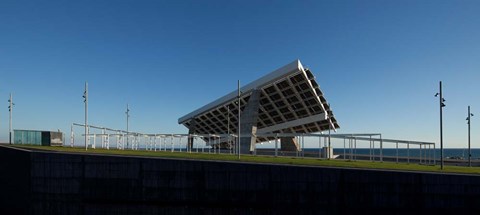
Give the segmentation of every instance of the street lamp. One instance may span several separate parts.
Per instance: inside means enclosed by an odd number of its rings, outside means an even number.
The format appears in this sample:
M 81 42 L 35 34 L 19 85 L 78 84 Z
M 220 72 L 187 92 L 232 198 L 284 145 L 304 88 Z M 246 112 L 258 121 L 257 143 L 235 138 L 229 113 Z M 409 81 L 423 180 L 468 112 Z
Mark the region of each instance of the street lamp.
M 12 95 L 10 92 L 10 97 L 8 101 L 9 103 L 8 110 L 9 108 L 9 144 L 12 144 L 12 117 L 13 107 L 15 104 L 14 105 Z
M 466 120 L 467 120 L 468 128 L 468 166 L 471 167 L 471 153 L 470 134 L 471 117 L 474 116 L 473 113 L 470 112 L 470 106 L 468 106 L 468 114 Z
M 328 122 L 329 124 L 328 136 L 329 134 L 328 139 L 328 147 L 326 155 L 327 153 L 327 159 L 331 159 L 332 155 L 330 154 L 331 144 L 331 131 L 333 123 L 332 122 L 330 114 L 329 115 L 327 111 Z M 330 107 L 331 107 L 329 103 L 328 105 Z
M 240 128 L 241 124 L 240 120 L 241 114 L 240 116 L 241 108 L 241 102 L 240 98 L 241 94 L 240 87 L 240 80 L 238 80 L 238 98 L 237 96 L 238 102 L 238 148 L 238 159 L 240 159 L 241 149 L 240 151 L 241 138 L 240 133 L 241 135 L 241 130 Z
M 130 109 L 129 111 L 129 106 L 127 102 L 127 108 L 125 113 L 126 115 L 126 121 L 127 125 L 126 123 L 127 139 L 127 150 L 129 146 L 129 117 L 130 117 L 129 113 Z
M 230 153 L 232 153 L 231 149 L 231 145 L 230 128 L 230 104 L 228 104 L 227 107 L 227 136 L 228 134 L 227 142 L 227 146 L 230 147 L 229 152 Z
M 440 80 L 439 85 L 439 93 L 436 93 L 435 96 L 436 97 L 440 96 L 439 97 L 440 116 L 440 152 L 441 166 L 442 171 L 443 169 L 444 164 L 443 155 L 443 107 L 447 106 L 443 103 L 446 101 L 443 97 L 442 92 L 442 83 Z
M 83 96 L 85 105 L 85 150 L 89 149 L 88 148 L 88 142 L 87 144 L 88 136 L 88 124 L 87 126 L 88 120 L 88 82 L 85 82 L 85 88 Z

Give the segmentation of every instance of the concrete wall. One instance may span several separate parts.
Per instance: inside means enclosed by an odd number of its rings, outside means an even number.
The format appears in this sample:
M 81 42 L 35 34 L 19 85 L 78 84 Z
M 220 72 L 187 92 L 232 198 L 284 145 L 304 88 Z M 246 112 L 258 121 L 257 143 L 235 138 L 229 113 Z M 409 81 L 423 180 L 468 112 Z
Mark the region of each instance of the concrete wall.
M 45 152 L 18 152 L 0 147 L 0 166 L 2 170 L 2 192 L 7 186 L 6 174 L 15 183 L 8 183 L 10 189 L 2 193 L 2 206 L 0 212 L 14 207 L 3 204 L 3 200 L 17 201 L 10 196 L 19 189 L 21 193 L 13 196 L 24 202 L 24 208 L 18 211 L 38 214 L 129 214 L 133 213 L 154 214 L 253 214 L 263 213 L 268 214 L 289 213 L 293 214 L 346 213 L 358 213 L 362 212 L 395 214 L 416 213 L 471 213 L 480 212 L 480 177 L 476 176 L 361 170 L 238 163 L 181 160 L 51 153 Z M 7 162 L 15 157 L 29 158 L 30 162 L 19 162 L 8 167 Z M 28 174 L 24 170 L 30 170 Z
M 30 174 L 31 166 L 30 153 L 18 150 L 13 150 L 0 146 L 0 214 L 25 214 L 29 212 L 29 204 L 31 201 L 31 195 L 30 191 L 31 179 Z

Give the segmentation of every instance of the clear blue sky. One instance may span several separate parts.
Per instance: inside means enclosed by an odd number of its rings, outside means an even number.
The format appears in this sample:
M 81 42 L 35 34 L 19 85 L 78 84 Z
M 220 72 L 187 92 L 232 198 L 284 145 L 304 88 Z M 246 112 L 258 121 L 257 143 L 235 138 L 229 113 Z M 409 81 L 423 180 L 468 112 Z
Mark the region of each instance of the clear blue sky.
M 89 82 L 90 97 L 89 116 L 91 124 L 125 129 L 125 106 L 128 101 L 131 107 L 131 130 L 149 133 L 186 133 L 186 129 L 177 123 L 178 118 L 235 89 L 237 79 L 246 84 L 298 58 L 313 71 L 341 126 L 339 133 L 362 132 L 381 132 L 384 137 L 438 142 L 438 101 L 433 95 L 438 91 L 438 81 L 443 80 L 447 107 L 444 112 L 445 147 L 466 147 L 467 127 L 465 120 L 467 105 L 471 105 L 473 113 L 478 113 L 472 123 L 474 148 L 480 145 L 480 1 L 367 1 L 104 1 L 38 1 L 2 0 L 0 4 L 0 102 L 0 140 L 7 140 L 8 120 L 7 100 L 9 92 L 13 92 L 16 105 L 14 111 L 14 128 L 50 130 L 62 129 L 69 136 L 70 123 L 83 121 L 83 88 L 85 80 Z

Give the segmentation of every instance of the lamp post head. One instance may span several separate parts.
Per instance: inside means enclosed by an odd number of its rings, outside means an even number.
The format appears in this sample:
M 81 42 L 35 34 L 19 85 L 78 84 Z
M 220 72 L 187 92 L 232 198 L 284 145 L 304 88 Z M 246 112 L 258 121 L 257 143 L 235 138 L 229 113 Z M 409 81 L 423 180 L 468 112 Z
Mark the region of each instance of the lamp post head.
M 471 117 L 475 115 L 472 113 L 468 116 L 467 116 L 466 120 L 468 121 L 467 124 L 470 124 Z
M 10 103 L 12 104 L 8 106 L 9 111 L 11 112 L 12 109 L 15 104 L 16 103 Z M 7 101 L 12 102 L 10 100 Z

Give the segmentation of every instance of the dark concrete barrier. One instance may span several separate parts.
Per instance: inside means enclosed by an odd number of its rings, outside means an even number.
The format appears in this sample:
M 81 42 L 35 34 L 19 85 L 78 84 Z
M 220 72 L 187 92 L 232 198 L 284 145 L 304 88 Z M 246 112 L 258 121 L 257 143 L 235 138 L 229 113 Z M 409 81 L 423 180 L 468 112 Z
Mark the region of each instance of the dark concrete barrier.
M 6 148 L 0 145 L 0 214 L 24 214 L 28 213 L 31 200 L 31 194 L 30 190 L 31 186 L 31 177 L 30 173 L 31 167 L 30 153 L 25 151 Z
M 480 177 L 476 176 L 350 169 L 219 162 L 96 155 L 51 153 L 52 152 L 26 152 L 0 147 L 0 159 L 2 195 L 2 203 L 1 212 L 9 212 L 43 214 L 245 214 L 325 214 L 365 214 L 404 214 L 461 213 L 480 214 Z M 3 204 L 7 201 L 16 204 Z

